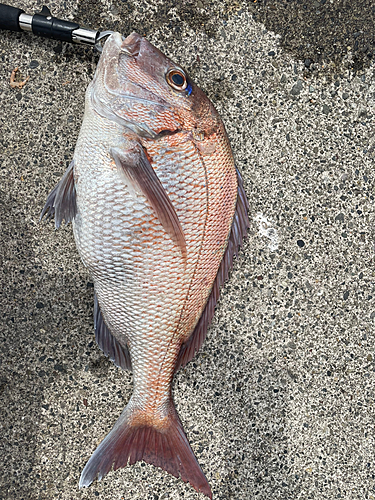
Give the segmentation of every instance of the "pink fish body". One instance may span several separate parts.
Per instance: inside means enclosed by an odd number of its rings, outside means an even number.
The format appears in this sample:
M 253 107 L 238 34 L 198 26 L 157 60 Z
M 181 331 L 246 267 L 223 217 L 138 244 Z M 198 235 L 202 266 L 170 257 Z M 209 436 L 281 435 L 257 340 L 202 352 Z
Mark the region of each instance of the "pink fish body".
M 202 343 L 223 283 L 248 227 L 247 202 L 222 121 L 210 101 L 179 66 L 165 56 L 145 39 L 134 33 L 125 39 L 116 32 L 106 42 L 93 80 L 87 89 L 84 119 L 71 165 L 48 199 L 42 215 L 54 216 L 57 228 L 63 220 L 72 221 L 77 248 L 94 281 L 95 293 L 95 332 L 98 345 L 117 365 L 134 372 L 134 392 L 112 430 L 97 448 L 82 472 L 80 486 L 88 486 L 97 476 L 100 480 L 112 467 L 116 469 L 142 460 L 160 467 L 189 483 L 212 499 L 211 489 L 189 445 L 172 400 L 171 386 L 174 373 L 191 359 Z

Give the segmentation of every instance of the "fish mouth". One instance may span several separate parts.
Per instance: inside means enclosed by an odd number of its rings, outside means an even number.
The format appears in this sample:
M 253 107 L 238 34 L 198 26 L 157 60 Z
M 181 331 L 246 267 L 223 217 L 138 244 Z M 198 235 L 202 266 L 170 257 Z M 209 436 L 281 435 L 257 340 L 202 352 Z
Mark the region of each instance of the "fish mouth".
M 110 36 L 107 39 L 105 45 L 105 52 L 107 53 L 111 52 L 111 54 L 120 52 L 130 57 L 135 57 L 138 55 L 142 38 L 141 36 L 134 32 L 127 37 L 126 37 L 118 32 L 112 32 Z
M 142 42 L 146 40 L 141 36 L 134 32 L 126 37 L 117 32 L 113 32 L 108 38 L 105 44 L 102 56 L 104 55 L 105 59 L 110 59 L 114 62 L 117 58 L 118 62 L 122 56 L 126 56 L 130 58 L 134 58 L 136 61 L 141 49 Z
M 135 59 L 139 55 L 140 49 L 141 44 L 143 37 L 134 32 L 127 37 L 121 36 L 120 52 L 130 57 L 134 57 Z

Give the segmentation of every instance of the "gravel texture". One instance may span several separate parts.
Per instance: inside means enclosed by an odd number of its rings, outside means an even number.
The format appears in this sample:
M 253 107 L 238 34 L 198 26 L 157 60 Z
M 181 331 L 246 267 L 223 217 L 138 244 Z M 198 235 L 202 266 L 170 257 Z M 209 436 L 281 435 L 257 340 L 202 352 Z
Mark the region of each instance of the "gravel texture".
M 251 225 L 247 241 L 222 296 L 205 343 L 199 354 L 174 380 L 174 398 L 185 429 L 217 500 L 322 499 L 374 499 L 374 329 L 375 313 L 374 227 L 375 85 L 372 39 L 364 56 L 357 55 L 374 11 L 370 1 L 357 1 L 350 15 L 348 1 L 296 2 L 212 2 L 205 0 L 179 2 L 102 0 L 98 2 L 68 0 L 64 2 L 46 2 L 55 15 L 95 27 L 114 28 L 126 34 L 135 29 L 186 68 L 215 104 L 224 120 L 250 203 Z M 69 225 L 55 231 L 52 224 L 37 222 L 47 195 L 70 163 L 81 122 L 85 89 L 93 75 L 98 58 L 91 50 L 29 35 L 0 32 L 0 211 L 1 231 L 0 424 L 0 500 L 79 500 L 87 499 L 130 500 L 203 499 L 189 485 L 143 462 L 112 473 L 86 490 L 78 490 L 79 474 L 96 446 L 113 425 L 132 392 L 132 377 L 113 366 L 94 343 L 92 314 L 93 291 L 91 279 L 79 259 Z M 8 82 L 15 66 L 29 80 L 23 89 L 12 89 Z M 340 20 L 336 43 L 339 49 L 332 55 L 328 18 Z M 22 0 L 16 5 L 31 13 L 42 5 L 41 1 Z M 324 50 L 321 59 L 314 51 L 319 44 Z M 354 35 L 347 43 L 345 33 Z

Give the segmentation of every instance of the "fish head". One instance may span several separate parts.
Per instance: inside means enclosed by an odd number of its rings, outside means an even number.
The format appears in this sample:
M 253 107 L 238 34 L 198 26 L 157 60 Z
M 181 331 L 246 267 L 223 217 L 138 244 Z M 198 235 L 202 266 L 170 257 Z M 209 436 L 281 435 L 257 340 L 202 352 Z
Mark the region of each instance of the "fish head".
M 106 41 L 93 81 L 88 90 L 93 108 L 97 113 L 120 124 L 138 136 L 154 139 L 159 136 L 184 131 L 191 131 L 196 137 L 200 134 L 209 135 L 220 126 L 221 121 L 217 112 L 208 98 L 190 78 L 184 69 L 167 57 L 143 37 L 134 32 L 126 38 L 114 32 Z

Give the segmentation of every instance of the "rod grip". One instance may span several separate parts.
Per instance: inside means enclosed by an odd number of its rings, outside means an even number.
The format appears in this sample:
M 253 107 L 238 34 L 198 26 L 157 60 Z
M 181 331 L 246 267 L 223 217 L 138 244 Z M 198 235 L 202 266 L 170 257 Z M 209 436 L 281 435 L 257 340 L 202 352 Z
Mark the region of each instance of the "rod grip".
M 19 18 L 20 14 L 25 12 L 24 10 L 20 9 L 0 3 L 0 29 L 10 30 L 18 32 L 22 31 L 19 25 Z

